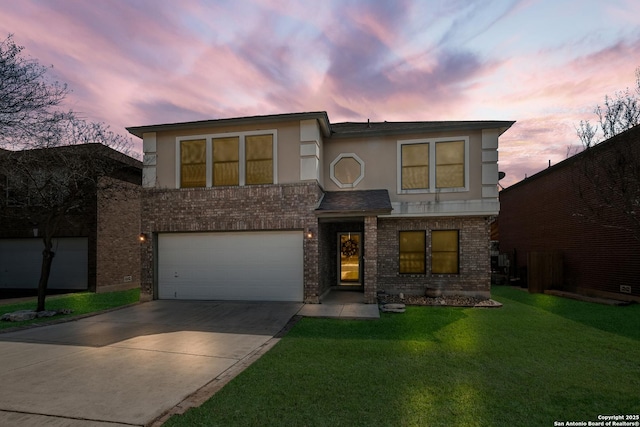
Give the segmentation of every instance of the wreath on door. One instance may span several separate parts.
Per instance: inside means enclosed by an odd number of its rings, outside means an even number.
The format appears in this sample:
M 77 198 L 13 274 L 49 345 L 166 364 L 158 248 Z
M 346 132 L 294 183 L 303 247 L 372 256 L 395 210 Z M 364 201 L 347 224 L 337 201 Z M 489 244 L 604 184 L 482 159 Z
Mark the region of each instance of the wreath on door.
M 341 248 L 341 254 L 347 257 L 350 257 L 355 255 L 358 254 L 359 249 L 358 248 L 358 244 L 355 240 L 351 239 L 349 239 L 342 243 Z

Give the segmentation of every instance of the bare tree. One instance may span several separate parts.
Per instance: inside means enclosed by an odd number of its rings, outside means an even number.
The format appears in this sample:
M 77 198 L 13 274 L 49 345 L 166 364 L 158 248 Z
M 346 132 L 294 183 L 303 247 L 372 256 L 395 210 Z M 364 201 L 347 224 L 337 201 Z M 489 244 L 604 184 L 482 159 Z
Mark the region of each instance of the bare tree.
M 130 139 L 110 131 L 107 125 L 82 120 L 72 112 L 62 112 L 58 109 L 67 93 L 67 86 L 46 80 L 46 68 L 41 66 L 34 60 L 21 57 L 22 48 L 15 45 L 10 35 L 0 46 L 0 150 L 0 171 L 1 203 L 0 218 L 20 233 L 32 229 L 42 240 L 44 246 L 38 290 L 37 312 L 44 310 L 47 286 L 55 251 L 53 240 L 62 229 L 81 229 L 86 226 L 86 217 L 95 213 L 96 195 L 99 189 L 139 181 L 139 162 L 128 156 Z
M 575 214 L 592 221 L 596 221 L 605 227 L 625 230 L 640 242 L 640 126 L 640 66 L 635 71 L 636 87 L 633 91 L 628 89 L 622 92 L 617 92 L 614 97 L 605 96 L 604 106 L 597 106 L 594 112 L 598 118 L 598 125 L 594 126 L 587 120 L 580 122 L 577 133 L 584 150 L 576 156 L 575 167 L 576 173 L 573 184 L 579 193 L 584 204 Z
M 63 112 L 57 110 L 68 93 L 67 85 L 54 81 L 49 80 L 46 74 L 49 69 L 40 65 L 36 60 L 26 57 L 22 54 L 23 48 L 15 44 L 11 34 L 4 41 L 0 42 L 0 146 L 16 146 L 40 137 L 50 132 L 51 128 L 56 126 L 67 115 Z
M 589 120 L 580 121 L 576 131 L 584 149 L 589 148 L 626 130 L 640 124 L 640 67 L 635 69 L 636 86 L 632 91 L 628 88 L 623 91 L 616 92 L 614 98 L 605 94 L 604 106 L 598 105 L 594 111 L 598 118 L 598 125 L 592 125 Z

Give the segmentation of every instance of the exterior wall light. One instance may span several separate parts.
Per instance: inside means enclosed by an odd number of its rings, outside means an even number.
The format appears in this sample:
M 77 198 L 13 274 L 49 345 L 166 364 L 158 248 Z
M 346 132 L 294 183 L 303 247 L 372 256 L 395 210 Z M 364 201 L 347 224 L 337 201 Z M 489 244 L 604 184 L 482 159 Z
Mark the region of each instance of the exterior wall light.
M 147 240 L 147 235 L 144 233 L 140 233 L 138 237 L 139 242 L 141 243 L 145 243 Z

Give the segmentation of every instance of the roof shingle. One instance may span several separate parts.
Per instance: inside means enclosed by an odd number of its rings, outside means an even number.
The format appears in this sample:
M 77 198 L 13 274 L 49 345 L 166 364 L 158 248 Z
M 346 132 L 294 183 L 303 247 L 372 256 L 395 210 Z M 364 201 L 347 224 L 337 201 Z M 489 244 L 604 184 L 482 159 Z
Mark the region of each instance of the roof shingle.
M 326 192 L 319 206 L 316 210 L 316 215 L 329 214 L 341 214 L 341 215 L 370 213 L 375 214 L 387 214 L 391 212 L 392 208 L 388 192 L 388 190 L 383 190 L 338 191 Z

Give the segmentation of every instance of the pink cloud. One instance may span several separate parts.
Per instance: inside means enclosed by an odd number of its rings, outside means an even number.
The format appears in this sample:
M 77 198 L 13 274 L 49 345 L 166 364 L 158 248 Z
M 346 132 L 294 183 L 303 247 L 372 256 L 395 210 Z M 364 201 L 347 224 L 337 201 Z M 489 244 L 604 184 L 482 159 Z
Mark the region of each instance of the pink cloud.
M 615 26 L 616 34 L 585 27 L 583 35 L 536 44 L 530 33 L 518 29 L 517 20 L 527 16 L 530 25 L 540 4 L 532 1 L 515 1 L 496 8 L 478 8 L 461 3 L 439 9 L 415 1 L 391 2 L 317 2 L 312 5 L 293 1 L 205 3 L 188 0 L 178 3 L 166 1 L 42 2 L 26 1 L 4 3 L 0 23 L 0 32 L 15 32 L 15 40 L 43 65 L 54 64 L 51 74 L 73 88 L 67 104 L 92 120 L 103 121 L 122 133 L 125 126 L 247 115 L 318 110 L 327 110 L 332 121 L 357 120 L 518 120 L 517 124 L 502 137 L 500 165 L 514 180 L 564 158 L 567 146 L 576 141 L 575 126 L 581 119 L 593 118 L 592 109 L 606 95 L 634 84 L 633 73 L 640 56 L 637 3 L 629 0 L 601 6 L 604 28 Z
M 513 108 L 513 117 L 519 122 L 501 138 L 500 168 L 508 173 L 504 183 L 509 185 L 546 167 L 550 159 L 553 164 L 566 159 L 568 147 L 580 144 L 575 130 L 581 120 L 597 121 L 593 111 L 596 105 L 602 102 L 604 96 L 634 84 L 634 69 L 640 65 L 637 60 L 640 56 L 640 39 L 629 42 L 619 42 L 583 56 L 578 57 L 551 67 L 543 67 L 553 62 L 547 57 L 541 56 L 537 63 L 543 66 L 533 67 L 528 74 L 524 74 L 519 85 L 517 81 L 506 82 L 505 94 L 497 101 Z M 523 61 L 519 66 L 523 68 L 530 62 L 525 58 L 517 58 L 514 62 Z

